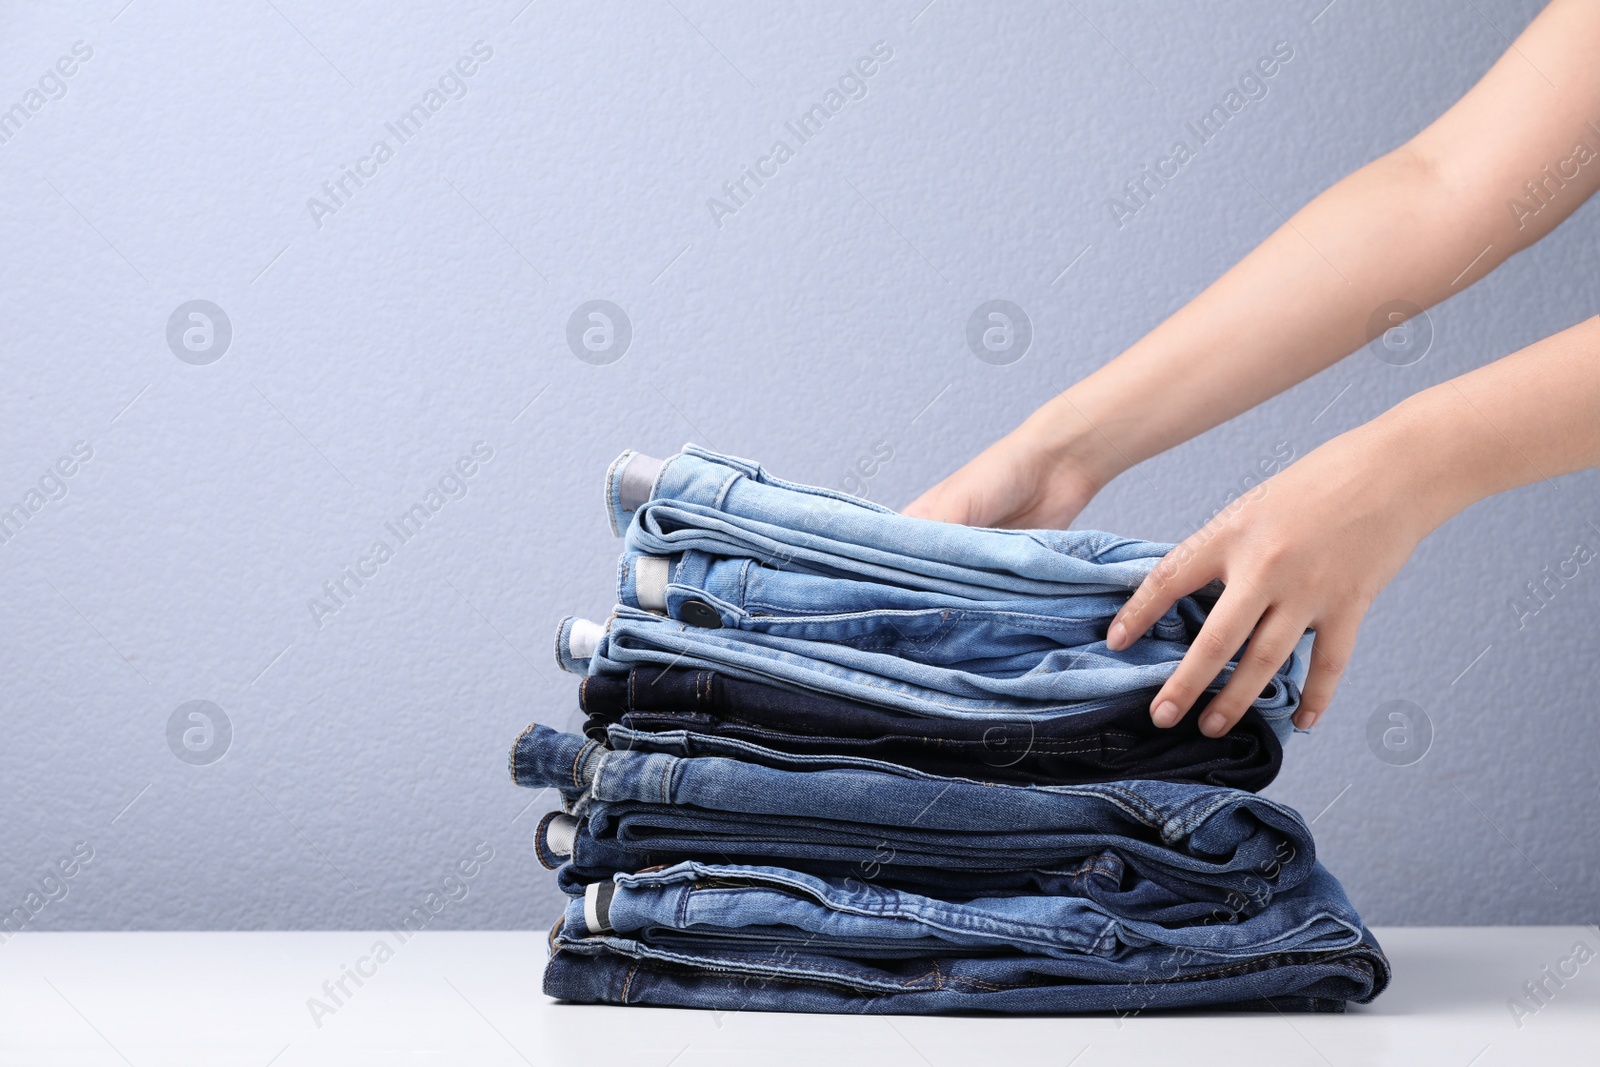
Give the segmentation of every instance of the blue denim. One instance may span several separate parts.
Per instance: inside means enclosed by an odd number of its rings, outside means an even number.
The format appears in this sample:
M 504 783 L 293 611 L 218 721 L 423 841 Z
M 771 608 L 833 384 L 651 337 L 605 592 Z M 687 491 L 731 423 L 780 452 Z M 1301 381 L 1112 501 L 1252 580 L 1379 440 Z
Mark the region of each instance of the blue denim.
M 1189 646 L 1148 637 L 1115 654 L 1101 642 L 989 661 L 983 674 L 881 651 L 885 629 L 875 614 L 808 620 L 802 633 L 783 635 L 732 628 L 704 628 L 618 604 L 591 656 L 583 659 L 573 653 L 570 637 L 575 620 L 569 617 L 559 625 L 556 637 L 557 662 L 573 673 L 625 675 L 634 667 L 712 669 L 739 678 L 838 696 L 922 715 L 1012 721 L 1020 715 L 1059 716 L 1085 709 L 1087 702 L 1118 698 L 1137 703 L 1143 693 L 1159 687 L 1171 675 Z M 1293 730 L 1292 720 L 1308 670 L 1312 635 L 1308 632 L 1254 707 L 1282 742 Z M 906 614 L 895 619 L 896 640 L 907 643 L 960 640 L 947 610 Z M 1209 687 L 1215 693 L 1232 674 L 1231 664 Z
M 552 932 L 543 990 L 550 997 L 577 1003 L 638 1004 L 730 1010 L 883 1014 L 927 1014 L 971 1011 L 1035 1014 L 1114 1012 L 1124 1015 L 1181 1008 L 1290 1012 L 1341 1012 L 1348 1002 L 1367 1003 L 1387 987 L 1390 965 L 1370 933 L 1355 947 L 1329 952 L 1288 952 L 1223 963 L 1171 978 L 1159 974 L 1104 981 L 1101 961 L 1085 956 L 951 956 L 863 959 L 800 951 L 782 945 L 777 951 L 743 951 L 708 941 L 688 949 L 663 947 L 616 935 L 571 936 L 562 921 Z
M 981 529 L 908 517 L 844 493 L 777 479 L 752 462 L 718 454 L 691 444 L 662 464 L 650 484 L 647 503 L 630 509 L 624 493 L 629 465 L 650 459 L 629 451 L 617 458 L 607 476 L 607 500 L 614 531 L 624 531 L 628 550 L 649 555 L 673 555 L 693 548 L 718 556 L 746 557 L 777 566 L 978 600 L 1085 593 L 1130 593 L 1170 547 L 1091 531 Z
M 674 557 L 640 557 L 624 554 L 619 565 L 619 603 L 646 609 L 631 578 L 641 558 L 657 559 L 670 568 L 664 610 L 672 619 L 694 622 L 684 607 L 715 610 L 720 626 L 799 639 L 838 640 L 842 632 L 854 645 L 927 663 L 939 663 L 978 673 L 1026 671 L 1044 653 L 1103 642 L 1112 617 L 1126 601 L 1126 594 L 1084 593 L 1069 589 L 1055 595 L 1003 600 L 974 600 L 874 583 L 767 567 L 748 559 L 718 558 L 694 550 Z M 1187 645 L 1199 631 L 1206 613 L 1194 598 L 1184 598 L 1155 623 L 1149 634 L 1156 640 Z
M 769 864 L 802 865 L 809 872 L 829 878 L 866 878 L 889 888 L 959 899 L 974 896 L 1082 896 L 1112 908 L 1129 898 L 1124 885 L 1136 885 L 1141 877 L 1112 847 L 1036 868 L 1013 865 L 953 865 L 951 850 L 916 849 L 865 830 L 855 839 L 835 837 L 826 848 L 797 849 L 792 841 L 773 841 L 751 835 L 739 838 L 699 836 L 692 824 L 675 838 L 655 838 L 645 843 L 589 832 L 589 821 L 551 812 L 534 833 L 534 850 L 544 868 L 555 871 L 555 882 L 566 894 L 622 870 L 645 870 L 693 861 L 713 861 L 722 864 Z M 1213 900 L 1141 912 L 1166 921 L 1201 920 L 1219 906 Z M 553 827 L 563 821 L 577 822 L 568 839 L 557 847 Z M 1223 901 L 1240 902 L 1242 893 Z
M 1363 937 L 1361 922 L 1336 879 L 1317 863 L 1304 882 L 1276 897 L 1271 908 L 1238 922 L 1221 907 L 1214 921 L 1175 926 L 1125 919 L 1086 899 L 1069 896 L 1021 895 L 951 901 L 876 885 L 856 878 L 827 879 L 785 868 L 684 862 L 662 870 L 628 874 L 582 887 L 567 905 L 563 930 L 574 937 L 616 933 L 659 946 L 689 948 L 712 942 L 724 947 L 773 951 L 786 947 L 805 952 L 860 958 L 1020 953 L 1068 958 L 1087 956 L 1101 964 L 1098 981 L 1125 981 L 1131 977 L 1175 977 L 1202 967 L 1285 952 L 1331 952 L 1355 947 Z
M 564 1000 L 742 1009 L 872 1012 L 1149 1010 L 1188 1007 L 1327 1012 L 1374 997 L 1388 981 L 1388 963 L 1333 878 L 1316 861 L 1308 828 L 1293 810 L 1225 785 L 1131 777 L 1107 782 L 1096 760 L 1081 761 L 1093 780 L 1039 783 L 1039 772 L 1073 773 L 1078 764 L 1031 752 L 1036 743 L 1078 755 L 1086 738 L 1099 745 L 1171 675 L 1202 627 L 1220 582 L 1181 599 L 1129 649 L 1113 655 L 1103 644 L 1109 620 L 1170 547 L 1096 532 L 983 530 L 913 519 L 846 495 L 774 479 L 755 464 L 691 447 L 664 461 L 625 452 L 607 472 L 606 499 L 614 531 L 626 539 L 618 570 L 618 606 L 604 627 L 565 619 L 557 631 L 557 661 L 585 678 L 586 739 L 531 725 L 513 747 L 511 772 L 518 785 L 557 790 L 564 808 L 540 821 L 535 849 L 573 899 L 552 935 L 545 991 Z M 1266 730 L 1274 771 L 1309 667 L 1309 632 L 1247 715 L 1248 730 Z M 1013 773 L 1005 782 L 977 752 L 998 730 Z M 1198 767 L 1216 757 L 1185 746 L 1176 763 Z M 644 677 L 672 680 L 641 702 L 636 685 Z
M 796 756 L 726 739 L 745 759 L 617 750 L 535 724 L 519 738 L 512 755 L 512 776 L 519 785 L 556 788 L 571 815 L 580 817 L 578 839 L 595 843 L 611 867 L 600 876 L 684 859 L 788 866 L 827 875 L 850 865 L 875 882 L 886 869 L 903 882 L 951 892 L 979 884 L 984 874 L 1010 877 L 1025 891 L 1038 872 L 1053 872 L 1120 917 L 1160 922 L 1194 921 L 1224 902 L 1244 917 L 1267 907 L 1274 895 L 1306 880 L 1314 862 L 1314 847 L 1305 824 L 1293 810 L 1244 791 L 1190 784 L 1139 780 L 1079 786 L 1010 786 L 934 776 L 877 761 L 840 757 Z M 542 823 L 540 851 L 547 864 L 566 858 L 551 848 Z M 637 745 L 661 742 L 661 735 L 641 735 Z
M 606 501 L 614 530 L 625 533 L 625 550 L 618 566 L 618 610 L 594 656 L 573 653 L 570 621 L 557 630 L 557 659 L 565 669 L 596 675 L 650 662 L 719 668 L 734 676 L 847 697 L 928 715 L 1067 714 L 1081 701 L 1120 696 L 1134 703 L 1169 678 L 1202 624 L 1220 584 L 1182 598 L 1130 650 L 1113 655 L 1104 646 L 1105 629 L 1114 613 L 1171 546 L 1089 531 L 979 529 L 907 517 L 846 494 L 776 479 L 754 463 L 691 446 L 664 461 L 625 451 L 606 473 Z M 1285 741 L 1308 669 L 1312 635 L 1308 633 L 1255 707 Z M 641 562 L 653 559 L 649 598 L 641 597 Z
M 556 872 L 558 886 L 568 893 L 620 871 L 638 871 L 695 860 L 734 864 L 795 864 L 824 877 L 869 879 L 887 887 L 957 899 L 980 895 L 1045 895 L 1086 897 L 1108 908 L 1123 906 L 1135 895 L 1151 901 L 1157 896 L 1141 885 L 1141 876 L 1112 848 L 1081 850 L 1082 855 L 1032 868 L 1016 866 L 955 866 L 949 850 L 915 848 L 864 827 L 856 836 L 832 835 L 825 848 L 798 847 L 790 840 L 770 840 L 752 832 L 730 837 L 719 824 L 706 827 L 711 833 L 699 833 L 693 823 L 680 824 L 677 836 L 625 841 L 608 832 L 596 838 L 586 820 L 558 812 L 548 814 L 535 831 L 536 854 L 542 865 Z M 1163 921 L 1199 920 L 1216 911 L 1218 901 L 1181 903 L 1157 909 L 1145 903 L 1142 915 Z M 1220 907 L 1237 904 L 1246 911 L 1256 906 L 1239 894 L 1223 897 Z
M 958 610 L 991 629 L 995 641 L 1035 639 L 1042 647 L 1088 643 L 1103 638 L 1109 620 L 1127 599 L 1127 589 L 1110 593 L 1066 584 L 1049 594 L 976 599 L 849 577 L 811 572 L 795 564 L 780 567 L 749 558 L 716 556 L 695 549 L 669 556 L 654 556 L 625 550 L 618 563 L 618 602 L 652 610 L 658 606 L 641 602 L 640 561 L 660 560 L 671 576 L 665 590 L 667 615 L 682 619 L 681 605 L 697 599 L 718 607 L 722 624 L 749 627 L 775 624 L 778 620 L 866 613 L 893 614 L 939 610 Z M 1206 603 L 1191 596 L 1182 598 L 1152 627 L 1152 636 L 1173 641 L 1190 641 L 1204 620 Z
M 1248 710 L 1233 730 L 1215 739 L 1199 733 L 1197 713 L 1168 729 L 1154 726 L 1145 707 L 1153 691 L 1133 702 L 1111 699 L 1098 708 L 1090 704 L 1066 718 L 1025 717 L 989 722 L 917 716 L 825 694 L 799 692 L 703 670 L 636 668 L 624 676 L 592 675 L 581 680 L 579 696 L 588 738 L 602 741 L 613 728 L 659 733 L 683 731 L 682 755 L 720 754 L 705 738 L 724 736 L 799 755 L 844 755 L 880 760 L 933 774 L 1021 784 L 1079 784 L 1137 778 L 1192 782 L 1258 791 L 1273 781 L 1283 759 L 1279 741 L 1256 711 Z M 631 747 L 631 743 L 612 737 L 612 747 Z

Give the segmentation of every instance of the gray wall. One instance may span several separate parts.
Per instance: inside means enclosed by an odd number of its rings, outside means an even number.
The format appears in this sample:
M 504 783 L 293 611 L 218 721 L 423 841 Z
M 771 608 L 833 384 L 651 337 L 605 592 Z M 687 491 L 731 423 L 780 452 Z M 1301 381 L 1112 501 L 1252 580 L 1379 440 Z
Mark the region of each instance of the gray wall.
M 981 4 L 957 0 L 752 6 L 728 3 L 226 3 L 105 0 L 91 5 L 9 5 L 0 28 L 0 105 L 27 112 L 0 149 L 4 382 L 0 403 L 0 505 L 23 504 L 28 520 L 0 549 L 4 804 L 0 912 L 37 901 L 36 929 L 368 927 L 392 923 L 486 841 L 492 852 L 434 922 L 449 927 L 544 927 L 558 902 L 528 843 L 544 803 L 509 785 L 505 754 L 527 722 L 571 723 L 576 682 L 552 664 L 551 631 L 562 614 L 605 615 L 616 550 L 599 503 L 604 465 L 625 446 L 665 456 L 688 440 L 760 460 L 779 475 L 835 486 L 881 441 L 895 454 L 866 484 L 870 498 L 898 506 L 1161 320 L 1327 184 L 1407 137 L 1469 87 L 1535 12 L 1534 2 L 1292 2 Z M 1599 821 L 1594 646 L 1600 573 L 1588 566 L 1520 628 L 1511 600 L 1580 541 L 1600 549 L 1600 485 L 1593 470 L 1477 505 L 1436 533 L 1375 606 L 1327 725 L 1295 741 L 1273 795 L 1313 817 L 1322 854 L 1372 923 L 1569 922 L 1593 918 Z M 1588 316 L 1600 260 L 1593 203 L 1554 237 L 1432 313 L 1426 358 L 1397 368 L 1365 352 L 1113 484 L 1080 523 L 1154 539 L 1180 539 L 1283 441 L 1301 454 L 1408 395 Z M 1118 226 L 1109 200 L 1282 40 L 1294 57 L 1156 199 Z M 1036 333 L 1023 359 L 996 367 L 967 349 L 967 317 L 993 297 L 1021 305 Z M 594 298 L 615 302 L 632 322 L 631 347 L 609 366 L 580 361 L 566 342 L 572 312 Z M 785 130 L 881 40 L 893 55 L 808 143 Z M 481 41 L 491 50 L 405 141 L 389 128 Z M 1433 735 L 1423 759 L 1368 744 L 1398 698 Z M 782 138 L 794 154 L 731 215 L 707 205 Z M 341 604 L 322 590 L 382 538 L 394 554 Z M 189 300 L 219 306 L 232 335 L 182 344 Z M 384 526 L 443 482 L 437 513 L 404 545 Z M 322 190 L 383 140 L 390 156 L 336 202 Z M 93 54 L 58 83 L 48 74 L 79 40 Z M 449 474 L 478 442 L 493 455 L 458 483 Z M 210 740 L 185 708 L 193 700 L 215 704 Z

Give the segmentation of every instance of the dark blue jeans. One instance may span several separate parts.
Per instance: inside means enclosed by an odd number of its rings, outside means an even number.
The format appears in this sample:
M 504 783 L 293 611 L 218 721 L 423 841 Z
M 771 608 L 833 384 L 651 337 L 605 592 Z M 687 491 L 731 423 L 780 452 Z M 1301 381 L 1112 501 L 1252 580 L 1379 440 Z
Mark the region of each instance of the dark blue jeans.
M 1252 709 L 1224 738 L 1208 738 L 1198 731 L 1196 713 L 1169 729 L 1155 728 L 1146 709 L 1155 691 L 1105 701 L 1105 706 L 1062 718 L 1024 718 L 995 722 L 921 717 L 836 696 L 785 689 L 708 670 L 636 668 L 624 676 L 586 676 L 580 687 L 580 705 L 588 717 L 584 730 L 589 737 L 601 741 L 612 724 L 643 732 L 679 731 L 739 739 L 789 754 L 857 756 L 902 765 L 932 774 L 1020 784 L 1085 784 L 1134 778 L 1188 782 L 1259 791 L 1272 781 L 1282 764 L 1282 745 L 1264 719 Z
M 1013 786 L 928 775 L 895 765 L 846 757 L 808 757 L 753 750 L 749 759 L 616 750 L 535 724 L 518 739 L 511 761 L 517 784 L 558 789 L 572 815 L 581 816 L 570 852 L 574 863 L 588 867 L 583 850 L 593 848 L 586 880 L 682 859 L 777 865 L 822 874 L 854 874 L 876 881 L 886 872 L 905 883 L 924 885 L 936 895 L 973 890 L 988 875 L 1028 891 L 1040 874 L 1082 882 L 1082 890 L 1116 914 L 1162 922 L 1199 920 L 1222 904 L 1247 915 L 1266 907 L 1275 892 L 1296 886 L 1312 872 L 1314 849 L 1308 829 L 1293 810 L 1248 792 L 1199 785 L 1141 780 L 1078 786 Z M 539 833 L 540 856 L 553 865 L 567 858 L 551 845 L 549 819 Z M 726 746 L 754 748 L 728 739 Z
M 1106 1012 L 1129 1014 L 1168 1009 L 1207 1008 L 1215 1010 L 1340 1012 L 1347 1002 L 1367 1003 L 1384 989 L 1390 977 L 1389 964 L 1370 933 L 1355 947 L 1329 953 L 1281 953 L 1168 978 L 1158 973 L 1109 982 L 1097 977 L 1091 961 L 1022 955 L 861 960 L 786 950 L 743 952 L 712 944 L 690 950 L 654 947 L 630 938 L 612 936 L 570 937 L 560 923 L 551 934 L 551 955 L 543 981 L 546 995 L 578 1003 L 640 1004 L 732 1010 L 884 1014 L 926 1014 L 969 1011 L 1039 1014 Z
M 1318 863 L 1304 883 L 1277 894 L 1268 910 L 1243 920 L 1219 909 L 1214 921 L 1167 924 L 1128 919 L 1079 896 L 1050 894 L 980 897 L 959 901 L 884 887 L 858 878 L 826 878 L 783 867 L 686 862 L 663 869 L 618 874 L 571 893 L 563 932 L 570 937 L 617 935 L 658 947 L 700 951 L 717 946 L 743 951 L 786 951 L 861 959 L 1027 954 L 1076 959 L 1086 964 L 1083 977 L 1112 982 L 1151 977 L 1175 978 L 1230 963 L 1291 952 L 1333 953 L 1357 946 L 1365 935 L 1361 921 L 1337 880 Z

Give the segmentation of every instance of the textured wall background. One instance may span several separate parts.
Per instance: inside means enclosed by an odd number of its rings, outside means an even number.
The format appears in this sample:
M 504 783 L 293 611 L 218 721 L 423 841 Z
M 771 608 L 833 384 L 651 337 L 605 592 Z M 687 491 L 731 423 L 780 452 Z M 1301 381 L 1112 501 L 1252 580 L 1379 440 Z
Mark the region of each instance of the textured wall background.
M 393 923 L 464 858 L 494 852 L 435 922 L 446 927 L 544 927 L 558 902 L 528 843 L 543 804 L 508 784 L 505 754 L 528 721 L 572 722 L 575 682 L 552 664 L 551 630 L 566 612 L 605 616 L 616 550 L 599 503 L 604 465 L 625 446 L 665 456 L 688 439 L 757 459 L 782 476 L 838 486 L 881 443 L 894 453 L 864 484 L 870 498 L 898 506 L 1172 312 L 1324 186 L 1412 134 L 1471 85 L 1538 9 L 1528 0 L 1279 2 L 984 4 L 955 0 L 757 6 L 709 2 L 229 3 L 9 5 L 0 21 L 0 108 L 22 105 L 0 145 L 1 505 L 25 509 L 0 548 L 4 806 L 0 912 L 25 905 L 61 859 L 76 873 L 39 897 L 35 929 L 371 927 Z M 1574 922 L 1595 917 L 1600 788 L 1595 650 L 1600 574 L 1588 566 L 1520 625 L 1513 599 L 1582 541 L 1600 550 L 1600 476 L 1591 471 L 1475 506 L 1435 535 L 1372 610 L 1355 663 L 1323 728 L 1295 740 L 1275 795 L 1312 817 L 1324 857 L 1372 923 Z M 1363 351 L 1286 395 L 1120 479 L 1086 511 L 1081 524 L 1157 539 L 1181 539 L 1285 441 L 1300 455 L 1408 395 L 1592 314 L 1600 205 L 1590 204 L 1553 237 L 1432 313 L 1427 357 L 1400 368 Z M 1108 202 L 1281 41 L 1294 56 L 1156 198 L 1118 225 Z M 1036 334 L 1024 358 L 1002 367 L 978 360 L 964 340 L 969 315 L 995 297 L 1024 308 Z M 622 359 L 594 366 L 568 349 L 568 318 L 590 299 L 615 302 L 633 325 Z M 893 54 L 805 144 L 786 129 L 879 43 Z M 1395 698 L 1414 703 L 1411 753 L 1378 759 L 1367 735 Z M 782 139 L 793 154 L 739 206 L 721 192 Z M 341 602 L 323 589 L 383 539 L 393 556 Z M 433 490 L 439 510 L 404 544 L 385 526 Z M 181 342 L 190 300 L 212 301 L 215 333 Z M 191 701 L 211 701 L 215 732 L 181 741 Z M 421 130 L 388 128 L 421 103 Z

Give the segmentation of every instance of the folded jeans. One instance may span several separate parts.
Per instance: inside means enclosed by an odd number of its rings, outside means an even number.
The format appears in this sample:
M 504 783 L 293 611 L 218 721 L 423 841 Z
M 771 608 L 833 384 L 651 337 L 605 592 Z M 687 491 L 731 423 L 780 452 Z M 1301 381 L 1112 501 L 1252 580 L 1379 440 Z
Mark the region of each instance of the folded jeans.
M 658 1005 L 726 1010 L 882 1014 L 927 1014 L 970 1011 L 1034 1014 L 1113 1012 L 1123 1015 L 1182 1008 L 1275 1012 L 1342 1012 L 1347 1002 L 1368 1003 L 1387 986 L 1389 964 L 1370 933 L 1355 947 L 1334 952 L 1286 953 L 1224 963 L 1173 979 L 1141 978 L 1121 982 L 1097 980 L 1097 963 L 1085 957 L 926 957 L 864 960 L 787 950 L 743 952 L 709 943 L 690 949 L 661 947 L 618 935 L 572 936 L 562 921 L 552 932 L 543 990 L 550 997 L 577 1003 Z
M 1133 977 L 1175 977 L 1209 965 L 1291 951 L 1330 952 L 1352 948 L 1363 939 L 1361 922 L 1336 879 L 1317 863 L 1306 880 L 1276 897 L 1271 910 L 1237 922 L 1228 917 L 1174 925 L 1126 919 L 1082 897 L 1045 895 L 1010 896 L 952 901 L 874 884 L 857 878 L 831 879 L 779 867 L 686 862 L 659 870 L 615 874 L 612 879 L 587 884 L 567 903 L 565 927 L 573 937 L 615 933 L 654 944 L 688 946 L 713 942 L 732 947 L 775 949 L 786 947 L 820 954 L 896 958 L 915 955 L 1025 954 L 1098 959 L 1103 981 L 1126 980 Z
M 1260 713 L 1251 708 L 1231 732 L 1216 739 L 1199 733 L 1197 713 L 1171 728 L 1155 728 L 1146 709 L 1154 690 L 1140 692 L 1133 702 L 1120 698 L 1086 704 L 1071 717 L 1024 716 L 988 721 L 918 716 L 835 696 L 787 689 L 707 670 L 636 668 L 623 675 L 590 675 L 580 684 L 580 707 L 587 717 L 583 731 L 592 739 L 605 740 L 609 726 L 645 732 L 686 732 L 703 748 L 711 737 L 727 737 L 794 754 L 857 756 L 901 765 L 932 774 L 1023 784 L 1076 784 L 1136 778 L 1191 782 L 1260 791 L 1274 779 L 1282 763 L 1282 747 Z M 1210 700 L 1207 694 L 1196 707 L 1196 713 Z
M 999 785 L 929 775 L 896 765 L 848 757 L 797 756 L 742 744 L 749 759 L 616 750 L 535 723 L 517 740 L 512 757 L 513 779 L 522 786 L 557 789 L 571 815 L 581 817 L 575 840 L 594 843 L 613 865 L 605 874 L 685 859 L 778 865 L 832 873 L 859 863 L 892 870 L 902 881 L 949 889 L 980 885 L 978 875 L 1027 890 L 1035 872 L 1073 872 L 1088 894 L 1120 916 L 1178 922 L 1225 903 L 1247 917 L 1310 875 L 1315 850 L 1305 824 L 1293 810 L 1245 791 L 1193 784 L 1142 780 L 1072 786 Z M 1092 877 L 1084 864 L 1110 852 L 1119 861 L 1110 876 Z
M 694 548 L 718 556 L 741 556 L 778 566 L 976 599 L 1011 599 L 1017 596 L 1131 592 L 1171 546 L 1094 531 L 982 529 L 909 517 L 847 494 L 775 478 L 755 463 L 690 445 L 662 462 L 627 450 L 614 462 L 607 476 L 607 504 L 612 524 L 631 552 L 665 557 Z M 643 462 L 653 472 L 648 484 L 630 478 L 630 469 Z
M 1132 707 L 1172 675 L 1189 646 L 1146 637 L 1124 652 L 1111 653 L 1103 642 L 1015 658 L 996 673 L 976 673 L 855 646 L 852 635 L 870 631 L 875 624 L 858 620 L 827 620 L 828 631 L 802 637 L 692 625 L 619 604 L 602 630 L 573 616 L 562 621 L 556 635 L 557 662 L 565 669 L 579 674 L 623 676 L 636 667 L 714 670 L 733 677 L 804 691 L 821 693 L 925 716 L 997 721 L 1025 716 L 1065 716 L 1103 705 L 1089 703 L 1117 699 Z M 1292 720 L 1308 670 L 1313 635 L 1308 632 L 1259 698 L 1251 704 L 1282 742 L 1293 730 Z M 908 639 L 935 634 L 950 621 L 928 614 L 896 621 Z M 1214 693 L 1232 676 L 1232 664 L 1207 688 Z

